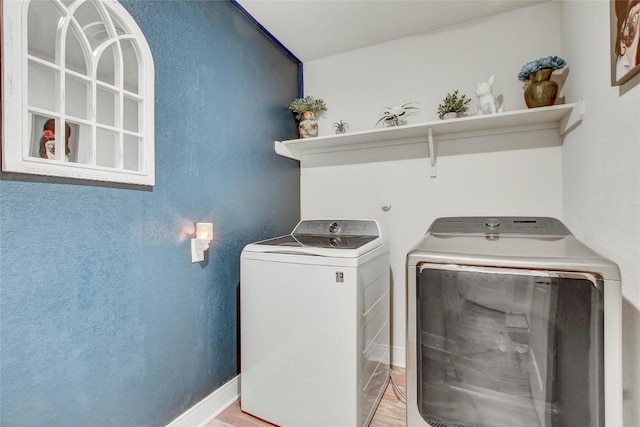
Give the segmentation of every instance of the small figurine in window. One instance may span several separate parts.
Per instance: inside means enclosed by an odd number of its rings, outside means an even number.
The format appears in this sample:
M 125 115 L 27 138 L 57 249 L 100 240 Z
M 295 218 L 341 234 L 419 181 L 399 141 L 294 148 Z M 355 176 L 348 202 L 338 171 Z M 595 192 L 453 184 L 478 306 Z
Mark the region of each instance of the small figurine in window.
M 43 133 L 40 144 L 39 154 L 41 158 L 50 159 L 55 159 L 55 119 L 48 119 L 43 126 Z M 71 135 L 71 128 L 69 124 L 65 123 L 66 134 L 65 139 L 65 160 L 69 162 L 70 148 L 70 144 L 69 139 Z

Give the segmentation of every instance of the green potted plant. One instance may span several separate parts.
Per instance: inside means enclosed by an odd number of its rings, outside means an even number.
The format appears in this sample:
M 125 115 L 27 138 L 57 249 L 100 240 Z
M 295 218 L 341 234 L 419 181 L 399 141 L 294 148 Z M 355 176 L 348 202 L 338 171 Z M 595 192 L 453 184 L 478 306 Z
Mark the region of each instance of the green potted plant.
M 334 128 L 336 134 L 342 134 L 346 133 L 349 127 L 348 123 L 344 122 L 341 119 L 340 121 L 333 123 Z
M 407 124 L 406 123 L 406 118 L 410 115 L 415 113 L 417 111 L 409 111 L 412 110 L 417 110 L 420 108 L 411 104 L 414 104 L 414 102 L 409 102 L 399 106 L 386 107 L 382 117 L 377 121 L 376 126 L 382 121 L 386 127 L 393 127 Z
M 464 94 L 460 95 L 458 90 L 456 90 L 452 93 L 448 93 L 438 107 L 438 117 L 441 119 L 458 117 L 459 113 L 463 113 L 468 111 L 471 99 Z
M 296 119 L 302 119 L 302 113 L 312 113 L 315 115 L 316 113 L 323 112 L 327 110 L 327 108 L 323 99 L 315 98 L 310 95 L 308 95 L 303 98 L 298 98 L 291 102 L 289 109 L 296 114 Z
M 291 102 L 289 109 L 296 114 L 296 118 L 301 121 L 298 126 L 299 132 L 301 138 L 317 136 L 318 133 L 317 122 L 314 114 L 323 112 L 327 110 L 324 100 L 309 95 L 302 98 L 298 98 Z

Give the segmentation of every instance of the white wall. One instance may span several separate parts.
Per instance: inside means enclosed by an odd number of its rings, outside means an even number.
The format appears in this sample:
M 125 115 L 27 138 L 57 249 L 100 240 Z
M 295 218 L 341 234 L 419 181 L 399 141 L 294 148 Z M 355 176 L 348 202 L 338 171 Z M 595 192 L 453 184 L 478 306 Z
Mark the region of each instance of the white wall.
M 640 74 L 622 87 L 611 87 L 609 59 L 609 2 L 601 0 L 589 2 L 562 1 L 563 51 L 568 62 L 573 65 L 565 91 L 568 97 L 584 98 L 587 108 L 585 119 L 581 125 L 565 139 L 563 148 L 564 220 L 576 236 L 604 255 L 618 263 L 622 273 L 623 309 L 623 362 L 625 426 L 640 426 L 640 147 Z
M 438 159 L 438 178 L 428 178 L 425 158 L 301 168 L 302 217 L 326 216 L 367 217 L 379 219 L 393 238 L 390 242 L 393 286 L 393 327 L 394 363 L 403 366 L 405 302 L 404 256 L 435 217 L 453 215 L 545 215 L 561 217 L 577 237 L 620 265 L 623 278 L 623 353 L 625 426 L 640 426 L 640 75 L 621 87 L 610 87 L 609 50 L 609 1 L 563 1 L 541 4 L 443 31 L 400 40 L 305 63 L 305 92 L 325 99 L 330 110 L 319 122 L 321 135 L 332 133 L 332 123 L 341 120 L 349 122 L 351 131 L 372 129 L 386 106 L 418 101 L 421 113 L 410 118 L 409 123 L 436 120 L 436 106 L 447 92 L 458 89 L 475 100 L 476 83 L 495 73 L 494 93 L 503 95 L 506 110 L 524 109 L 521 85 L 516 76 L 523 64 L 540 56 L 561 55 L 569 62 L 567 83 L 563 93 L 569 103 L 585 99 L 586 113 L 583 123 L 566 136 L 562 149 L 557 147 L 444 156 Z M 393 203 L 390 212 L 380 210 L 382 201 Z
M 452 147 L 463 142 L 448 141 L 438 148 L 438 177 L 429 178 L 426 157 L 401 160 L 383 160 L 346 165 L 301 168 L 301 214 L 303 218 L 320 217 L 352 217 L 373 218 L 381 221 L 390 239 L 392 279 L 392 327 L 393 363 L 404 367 L 405 327 L 405 256 L 436 217 L 443 216 L 470 215 L 533 215 L 562 217 L 562 147 L 552 145 L 558 136 L 547 132 L 534 135 L 504 135 L 497 138 L 503 146 L 529 146 L 527 149 L 505 149 L 487 152 L 481 150 L 460 154 Z M 319 122 L 320 134 L 332 134 L 331 124 L 341 119 L 349 122 L 351 131 L 373 128 L 384 107 L 412 101 L 421 104 L 420 114 L 410 118 L 409 123 L 437 120 L 436 107 L 448 92 L 457 89 L 473 98 L 472 108 L 477 108 L 475 93 L 477 83 L 495 73 L 494 94 L 502 94 L 506 110 L 523 109 L 522 85 L 516 77 L 524 63 L 543 56 L 560 55 L 560 4 L 549 2 L 447 30 L 404 39 L 305 63 L 305 93 L 324 98 L 329 109 Z M 536 137 L 547 146 L 534 148 L 522 141 Z M 392 202 L 392 209 L 386 213 L 381 210 L 382 201 Z M 487 140 L 471 141 L 482 147 Z M 394 159 L 403 158 L 403 153 L 395 152 Z
M 412 102 L 418 103 L 421 111 L 408 119 L 409 124 L 437 120 L 437 107 L 447 93 L 458 89 L 472 99 L 471 110 L 477 110 L 476 88 L 478 82 L 487 80 L 493 74 L 497 77 L 492 92 L 505 98 L 503 105 L 506 111 L 525 109 L 522 83 L 516 78 L 523 64 L 540 57 L 561 54 L 560 5 L 556 1 L 518 10 L 445 30 L 403 39 L 304 63 L 305 94 L 324 98 L 329 109 L 319 121 L 320 135 L 333 134 L 332 124 L 340 120 L 348 121 L 351 131 L 373 129 L 385 107 Z

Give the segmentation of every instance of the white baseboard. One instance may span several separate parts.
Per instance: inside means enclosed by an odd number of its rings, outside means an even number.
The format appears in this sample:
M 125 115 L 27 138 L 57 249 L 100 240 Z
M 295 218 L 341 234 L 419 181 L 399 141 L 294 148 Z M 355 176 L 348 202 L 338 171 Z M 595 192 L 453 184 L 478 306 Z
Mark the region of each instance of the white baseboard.
M 197 403 L 169 424 L 166 427 L 202 427 L 210 422 L 240 397 L 240 374 Z M 406 368 L 406 352 L 404 347 L 390 346 L 391 360 L 391 365 L 400 368 Z
M 404 347 L 390 346 L 391 360 L 391 365 L 402 368 L 406 368 L 406 351 Z
M 217 389 L 185 412 L 169 424 L 166 427 L 202 427 L 211 421 L 239 398 L 240 394 L 240 374 Z

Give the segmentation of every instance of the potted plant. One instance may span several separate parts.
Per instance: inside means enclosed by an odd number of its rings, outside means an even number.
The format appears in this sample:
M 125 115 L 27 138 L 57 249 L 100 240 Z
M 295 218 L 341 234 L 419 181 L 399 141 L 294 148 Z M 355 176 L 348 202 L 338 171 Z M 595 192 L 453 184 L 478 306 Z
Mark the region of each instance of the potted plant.
M 558 91 L 558 84 L 550 80 L 552 72 L 565 67 L 566 61 L 560 57 L 556 56 L 547 56 L 549 57 L 540 58 L 525 64 L 518 75 L 519 80 L 528 83 L 525 89 L 524 95 L 527 106 L 531 108 L 554 105 Z
M 300 138 L 317 136 L 318 133 L 317 122 L 315 118 L 315 114 L 328 110 L 323 99 L 317 99 L 310 95 L 303 98 L 298 98 L 291 102 L 289 109 L 296 114 L 296 118 L 301 121 L 298 126 Z
M 441 119 L 458 117 L 460 113 L 468 112 L 470 100 L 465 94 L 459 95 L 459 90 L 456 90 L 452 93 L 448 93 L 438 107 L 438 117 Z
M 392 127 L 406 124 L 406 117 L 416 112 L 414 111 L 410 112 L 409 110 L 417 110 L 420 108 L 416 106 L 412 106 L 413 102 L 409 102 L 399 106 L 386 107 L 382 117 L 377 121 L 376 126 L 381 122 L 384 122 L 385 126 Z
M 349 127 L 348 123 L 344 122 L 341 120 L 333 124 L 336 134 L 342 134 L 346 133 Z

